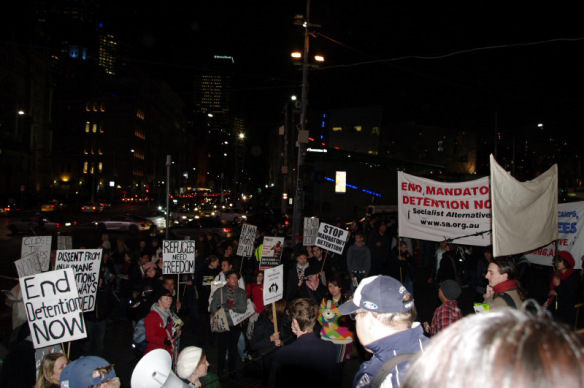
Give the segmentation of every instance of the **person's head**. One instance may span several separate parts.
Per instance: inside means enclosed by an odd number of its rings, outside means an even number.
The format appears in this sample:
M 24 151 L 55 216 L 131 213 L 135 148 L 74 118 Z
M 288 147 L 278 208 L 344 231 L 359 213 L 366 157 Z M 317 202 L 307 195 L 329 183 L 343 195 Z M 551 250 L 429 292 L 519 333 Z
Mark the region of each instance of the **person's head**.
M 365 242 L 365 235 L 364 233 L 359 231 L 355 233 L 355 241 L 357 244 L 358 245 L 362 246 Z
M 129 252 L 125 252 L 124 256 L 124 260 L 127 264 L 128 263 L 132 261 L 132 254 Z
M 555 265 L 558 270 L 563 271 L 561 270 L 573 269 L 575 265 L 575 261 L 572 255 L 567 251 L 560 251 L 557 256 L 554 260 Z
M 491 262 L 493 258 L 492 249 L 489 248 L 484 250 L 483 254 L 485 258 L 489 263 Z
M 221 270 L 226 273 L 232 271 L 233 265 L 233 261 L 228 258 L 223 258 L 221 261 Z
M 439 244 L 441 250 L 446 251 L 446 248 L 448 244 L 447 241 L 441 241 Z
M 227 244 L 224 249 L 224 255 L 225 257 L 229 257 L 233 255 L 233 246 L 231 244 Z
M 408 246 L 406 242 L 401 240 L 399 248 L 400 253 L 407 253 L 408 251 Z
M 145 265 L 146 263 L 150 262 L 150 255 L 146 253 L 144 253 L 140 256 L 139 260 L 141 265 Z
M 109 240 L 109 235 L 106 233 L 102 233 L 101 236 L 102 241 L 104 242 Z
M 278 301 L 273 303 L 275 304 L 276 315 L 278 322 L 282 322 L 282 320 L 285 314 L 286 306 L 286 302 L 283 298 Z M 268 319 L 273 322 L 273 311 L 272 304 L 268 304 L 270 305 L 266 305 L 264 310 Z
M 119 252 L 123 252 L 123 251 L 127 250 L 127 247 L 124 240 L 125 239 L 119 238 L 116 241 L 116 247 Z
M 166 276 L 163 281 L 163 288 L 170 292 L 171 294 L 174 293 L 176 287 L 175 278 L 172 276 Z
M 501 309 L 479 314 L 470 315 L 453 324 L 437 335 L 410 367 L 402 387 L 408 388 L 419 387 L 435 387 L 446 386 L 454 388 L 465 388 L 471 386 L 479 386 L 485 388 L 516 387 L 516 388 L 549 387 L 560 385 L 564 388 L 576 388 L 584 386 L 584 340 L 565 326 L 540 313 L 536 316 L 519 310 L 511 309 Z
M 47 385 L 46 383 L 54 384 L 58 385 L 62 371 L 68 365 L 68 360 L 65 354 L 61 353 L 51 353 L 44 356 L 40 365 L 38 379 L 35 388 L 43 388 Z
M 378 228 L 380 234 L 383 235 L 386 233 L 387 229 L 387 225 L 385 223 L 381 223 Z
M 156 293 L 154 299 L 162 309 L 167 310 L 172 306 L 172 302 L 173 302 L 172 296 L 173 296 L 171 292 L 164 288 L 160 288 Z
M 211 256 L 207 257 L 208 267 L 212 269 L 216 269 L 219 265 L 220 263 L 220 261 L 218 257 L 214 255 L 209 255 Z
M 304 248 L 300 249 L 299 249 L 296 255 L 296 260 L 299 265 L 303 266 L 307 263 L 308 259 L 308 253 L 306 249 Z
M 292 326 L 293 330 L 297 336 L 303 333 L 309 333 L 313 331 L 318 314 L 318 307 L 312 299 L 306 298 L 297 298 L 289 305 L 288 309 L 293 320 L 293 324 Z
M 144 240 L 140 240 L 139 243 L 139 247 L 141 250 L 145 249 L 146 245 L 146 241 Z
M 443 302 L 447 300 L 457 300 L 460 295 L 462 291 L 460 286 L 455 280 L 447 279 L 440 283 L 439 294 L 439 299 Z
M 320 259 L 322 256 L 322 250 L 321 248 L 317 246 L 313 246 L 312 252 L 313 252 L 314 257 L 315 257 L 320 260 Z
M 313 283 L 317 281 L 320 271 L 320 269 L 318 265 L 309 265 L 304 271 L 304 276 L 309 278 Z
M 261 270 L 256 274 L 256 284 L 262 284 L 264 279 L 264 272 L 265 271 Z
M 361 343 L 365 346 L 377 340 L 411 328 L 416 316 L 416 311 L 413 298 L 402 284 L 392 277 L 379 275 L 363 279 L 355 291 L 353 298 L 339 307 L 339 312 L 344 315 L 353 315 L 356 321 L 357 334 Z
M 157 273 L 156 268 L 157 268 L 155 263 L 151 262 L 147 262 L 144 266 L 145 274 L 146 277 L 153 278 L 155 277 Z
M 232 271 L 230 271 L 225 274 L 227 283 L 228 284 L 233 287 L 237 287 L 238 285 L 238 283 L 239 277 L 237 273 Z
M 119 379 L 116 375 L 113 364 L 100 357 L 94 356 L 84 356 L 72 362 L 62 371 L 60 379 L 61 387 L 82 388 L 94 387 L 105 388 L 119 388 L 121 384 Z
M 505 281 L 510 280 L 514 280 L 516 276 L 517 271 L 514 263 L 511 258 L 507 257 L 499 257 L 497 258 L 493 258 L 489 265 L 486 277 L 489 281 L 489 286 L 493 287 Z
M 332 297 L 337 300 L 342 296 L 343 288 L 343 278 L 338 274 L 333 274 L 328 280 L 327 278 L 328 284 L 327 282 L 328 293 L 327 297 Z
M 200 347 L 190 346 L 184 348 L 180 353 L 177 360 L 176 371 L 179 377 L 194 383 L 202 377 L 206 376 L 209 364 L 205 352 Z
M 353 233 L 357 232 L 359 228 L 358 224 L 356 222 L 352 222 L 349 227 L 350 231 Z

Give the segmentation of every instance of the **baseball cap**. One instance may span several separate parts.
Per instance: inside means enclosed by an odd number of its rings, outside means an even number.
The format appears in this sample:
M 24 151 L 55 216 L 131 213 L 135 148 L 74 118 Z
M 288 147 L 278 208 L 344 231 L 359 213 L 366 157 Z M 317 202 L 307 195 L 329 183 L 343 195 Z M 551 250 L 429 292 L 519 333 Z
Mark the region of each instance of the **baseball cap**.
M 97 356 L 84 356 L 86 357 L 81 357 L 67 365 L 63 370 L 60 377 L 60 388 L 86 388 L 92 386 L 98 385 L 111 379 L 117 377 L 112 364 L 112 367 L 108 374 L 103 375 L 98 372 L 97 369 L 110 366 L 109 362 L 102 358 Z
M 348 315 L 360 309 L 381 313 L 392 313 L 409 312 L 414 306 L 414 299 L 407 302 L 403 302 L 403 298 L 408 292 L 404 286 L 397 280 L 388 276 L 379 275 L 377 276 L 369 277 L 362 280 L 354 293 L 353 298 L 342 305 L 338 309 L 342 315 Z

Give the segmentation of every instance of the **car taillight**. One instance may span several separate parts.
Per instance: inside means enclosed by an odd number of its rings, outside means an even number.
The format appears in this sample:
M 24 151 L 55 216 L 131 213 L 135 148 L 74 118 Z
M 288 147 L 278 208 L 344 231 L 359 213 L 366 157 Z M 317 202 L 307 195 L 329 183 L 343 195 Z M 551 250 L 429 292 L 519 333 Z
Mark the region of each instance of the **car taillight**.
M 52 205 L 51 204 L 51 208 L 54 208 L 56 206 Z
M 143 228 L 145 226 L 145 222 L 140 222 L 140 224 Z
M 58 228 L 60 228 L 61 224 L 60 226 L 60 223 L 57 223 L 56 226 Z
M 286 220 L 284 223 L 284 224 L 287 228 L 289 225 L 289 221 Z
M 223 228 L 223 232 L 226 233 L 228 233 L 232 230 L 229 228 Z

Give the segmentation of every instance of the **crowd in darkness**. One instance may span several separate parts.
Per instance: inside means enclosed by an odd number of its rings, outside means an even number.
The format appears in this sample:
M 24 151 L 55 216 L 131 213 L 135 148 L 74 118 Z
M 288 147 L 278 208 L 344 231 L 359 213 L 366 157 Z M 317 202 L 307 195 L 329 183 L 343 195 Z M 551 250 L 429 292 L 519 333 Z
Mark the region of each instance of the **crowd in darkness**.
M 395 219 L 384 220 L 368 217 L 363 223 L 339 221 L 333 224 L 351 232 L 341 254 L 333 254 L 316 246 L 306 246 L 300 237 L 280 251 L 284 272 L 284 299 L 264 307 L 264 272 L 261 265 L 263 236 L 284 236 L 284 232 L 276 227 L 258 229 L 253 256 L 237 257 L 238 239 L 220 240 L 210 234 L 197 236 L 194 274 L 162 275 L 162 236 L 154 226 L 140 241 L 137 249 L 131 250 L 120 237 L 112 244 L 106 232 L 96 244 L 103 251 L 95 311 L 84 313 L 88 339 L 74 342 L 70 353 L 64 354 L 59 348 L 40 351 L 32 348 L 25 315 L 17 302 L 8 301 L 13 310 L 13 328 L 0 379 L 0 386 L 48 387 L 58 386 L 61 373 L 73 382 L 77 375 L 72 366 L 82 369 L 82 361 L 104 370 L 88 385 L 119 386 L 119 380 L 103 358 L 109 320 L 125 321 L 134 328 L 134 345 L 142 357 L 162 349 L 172 358 L 177 374 L 187 386 L 220 386 L 222 382 L 234 381 L 243 373 L 254 375 L 264 386 L 313 386 L 325 384 L 341 385 L 346 360 L 357 357 L 364 366 L 355 377 L 354 386 L 368 386 L 375 374 L 370 372 L 385 363 L 387 338 L 403 338 L 394 353 L 416 353 L 430 344 L 430 357 L 435 357 L 432 337 L 442 338 L 438 343 L 446 343 L 441 335 L 450 325 L 462 330 L 463 313 L 456 302 L 464 288 L 470 288 L 474 301 L 518 309 L 529 296 L 525 285 L 530 264 L 522 257 L 493 258 L 489 247 L 461 246 L 449 241 L 439 243 L 401 238 Z M 582 298 L 581 273 L 574 269 L 575 261 L 568 252 L 560 252 L 546 300 L 535 304 L 551 313 L 556 325 L 574 325 L 576 311 L 574 307 Z M 430 275 L 424 281 L 435 290 L 441 303 L 430 322 L 416 323 L 414 281 L 417 270 Z M 396 366 L 391 378 L 393 385 L 426 386 L 423 374 L 404 381 L 408 361 Z M 503 316 L 497 321 L 525 327 L 544 318 L 526 318 L 518 312 L 511 316 Z M 212 332 L 210 318 L 223 310 L 230 330 L 221 332 Z M 246 313 L 249 300 L 256 311 L 242 323 L 234 323 L 229 312 Z M 188 330 L 196 346 L 181 347 L 181 335 Z M 210 347 L 216 348 L 216 359 L 207 359 Z M 411 365 L 423 369 L 420 360 Z M 21 295 L 17 285 L 12 294 Z M 17 373 L 10 365 L 20 365 Z

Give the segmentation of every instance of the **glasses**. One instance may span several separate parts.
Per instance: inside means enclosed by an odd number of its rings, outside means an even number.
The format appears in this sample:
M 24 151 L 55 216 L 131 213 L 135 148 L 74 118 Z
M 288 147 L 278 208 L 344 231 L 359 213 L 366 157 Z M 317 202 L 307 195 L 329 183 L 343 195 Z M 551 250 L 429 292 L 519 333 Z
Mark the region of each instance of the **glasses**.
M 349 315 L 352 320 L 356 320 L 356 317 L 361 314 L 364 314 L 368 311 L 358 311 L 356 312 L 350 313 Z

